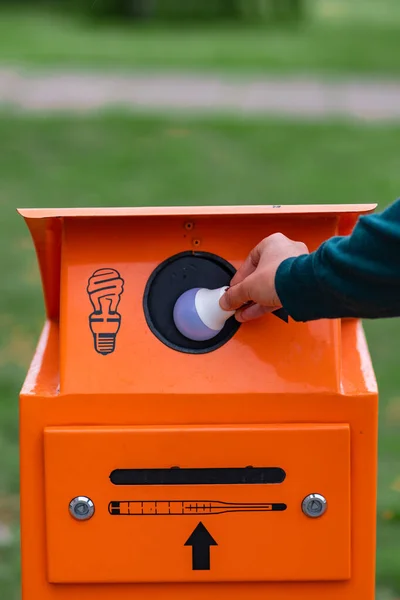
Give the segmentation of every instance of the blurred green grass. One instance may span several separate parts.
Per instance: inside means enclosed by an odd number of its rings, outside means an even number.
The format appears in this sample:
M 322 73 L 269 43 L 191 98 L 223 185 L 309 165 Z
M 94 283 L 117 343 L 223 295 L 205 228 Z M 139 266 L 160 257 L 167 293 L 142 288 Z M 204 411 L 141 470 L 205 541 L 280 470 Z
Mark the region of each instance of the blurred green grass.
M 399 32 L 400 24 L 400 3 L 396 0 L 309 0 L 306 20 L 298 24 L 268 26 L 262 23 L 250 25 L 217 25 L 195 24 L 182 26 L 169 24 L 159 25 L 149 24 L 132 27 L 109 23 L 99 24 L 89 19 L 80 18 L 72 12 L 34 10 L 18 6 L 0 11 L 0 64 L 7 65 L 57 66 L 82 68 L 93 67 L 104 69 L 154 69 L 217 70 L 240 72 L 308 72 L 333 74 L 352 73 L 399 76 L 400 72 Z
M 340 123 L 306 123 L 220 118 L 196 118 L 155 117 L 112 113 L 89 116 L 26 116 L 0 112 L 0 138 L 5 151 L 0 162 L 0 200 L 1 206 L 0 266 L 2 275 L 0 302 L 0 523 L 8 523 L 17 533 L 18 450 L 17 397 L 43 321 L 42 299 L 36 260 L 26 227 L 14 210 L 18 207 L 169 205 L 265 203 L 269 204 L 378 202 L 380 209 L 397 197 L 400 187 L 398 152 L 400 125 L 363 125 Z M 399 319 L 365 323 L 381 394 L 378 566 L 379 600 L 394 600 L 400 593 L 400 372 L 398 361 Z M 14 544 L 0 546 L 0 587 L 2 600 L 19 600 L 18 542 L 14 536 Z

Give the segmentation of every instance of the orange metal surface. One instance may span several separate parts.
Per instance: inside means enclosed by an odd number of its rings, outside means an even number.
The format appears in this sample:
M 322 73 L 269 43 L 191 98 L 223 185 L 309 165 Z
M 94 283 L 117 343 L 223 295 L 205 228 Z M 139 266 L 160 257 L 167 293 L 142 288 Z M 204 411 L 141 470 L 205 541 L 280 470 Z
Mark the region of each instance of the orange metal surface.
M 188 206 L 166 207 L 162 206 L 152 207 L 75 208 L 55 209 L 50 208 L 38 209 L 19 209 L 19 213 L 26 219 L 61 218 L 71 217 L 75 218 L 84 217 L 112 217 L 121 216 L 125 217 L 156 216 L 220 216 L 258 215 L 262 216 L 280 214 L 289 215 L 320 215 L 327 214 L 331 215 L 360 214 L 372 211 L 376 208 L 376 204 L 301 205 L 276 205 L 206 206 L 197 207 Z
M 144 287 L 153 269 L 170 255 L 187 250 L 202 250 L 218 254 L 238 268 L 253 245 L 276 230 L 316 248 L 328 236 L 350 232 L 359 214 L 374 209 L 371 205 L 326 207 L 222 207 L 158 209 L 23 210 L 34 240 L 41 269 L 48 320 L 21 394 L 20 405 L 21 457 L 21 511 L 23 600 L 127 600 L 134 596 L 144 600 L 264 599 L 287 600 L 374 600 L 377 419 L 377 389 L 361 325 L 353 320 L 287 324 L 271 315 L 256 323 L 243 325 L 228 343 L 210 354 L 188 355 L 167 348 L 150 332 L 143 315 L 142 302 Z M 249 465 L 282 467 L 286 472 L 286 481 L 277 485 L 115 486 L 109 480 L 110 471 L 120 468 L 245 467 Z M 105 356 L 94 350 L 88 282 L 96 270 L 115 270 L 124 281 L 118 308 L 120 316 L 114 352 Z M 160 500 L 160 511 L 171 501 L 191 502 L 196 499 L 232 503 L 287 503 L 287 511 L 233 512 L 200 516 L 112 516 L 108 510 L 109 501 L 124 501 L 122 512 L 138 510 L 135 502 Z M 211 548 L 211 569 L 195 571 L 190 568 L 191 548 L 184 545 L 199 520 L 205 524 L 218 545 Z M 91 495 L 96 506 L 95 516 L 88 522 L 76 522 L 68 513 L 68 502 L 76 495 Z M 301 499 L 308 493 L 325 493 L 329 511 L 319 519 L 308 519 L 301 511 Z
M 350 574 L 350 438 L 348 425 L 316 425 L 254 426 L 238 427 L 46 428 L 45 435 L 46 508 L 47 551 L 49 580 L 54 583 L 204 581 L 303 581 L 348 579 Z M 138 469 L 165 468 L 178 464 L 180 468 L 233 467 L 240 465 L 265 465 L 282 468 L 288 475 L 282 484 L 262 485 L 165 485 L 114 486 L 108 476 L 115 468 L 127 466 Z M 200 519 L 219 544 L 212 552 L 212 569 L 206 573 L 192 570 L 191 548 L 183 546 Z M 93 499 L 97 508 L 94 517 L 86 523 L 75 522 L 65 509 L 71 498 L 82 493 Z M 307 519 L 301 510 L 301 502 L 311 490 L 320 490 L 329 500 L 329 509 L 324 519 Z M 86 561 L 76 561 L 73 555 L 66 556 L 65 547 L 85 547 Z M 111 501 L 123 501 L 122 515 L 111 517 L 108 508 Z M 232 512 L 209 514 L 211 505 L 216 512 L 221 501 L 232 508 Z M 307 559 L 309 546 L 319 547 L 314 561 Z M 285 511 L 273 511 L 272 503 L 288 505 Z M 234 511 L 235 504 L 245 507 L 241 512 Z M 330 559 L 333 551 L 337 560 Z
M 277 227 L 292 237 L 296 236 L 295 221 L 261 219 L 249 216 L 232 220 L 227 235 L 223 233 L 224 221 L 199 218 L 190 236 L 179 218 L 169 218 L 167 227 L 162 218 L 116 219 L 112 223 L 102 218 L 95 219 L 90 226 L 82 219 L 65 221 L 63 231 L 63 249 L 61 265 L 60 340 L 60 384 L 62 393 L 93 392 L 124 393 L 128 391 L 151 394 L 175 393 L 233 394 L 242 393 L 257 393 L 263 389 L 279 392 L 295 391 L 301 383 L 304 391 L 333 391 L 339 388 L 338 372 L 339 322 L 325 321 L 308 325 L 293 323 L 289 326 L 273 316 L 241 328 L 231 341 L 217 351 L 194 359 L 191 355 L 177 355 L 155 337 L 147 326 L 142 308 L 143 292 L 149 276 L 161 261 L 181 251 L 193 248 L 192 238 L 201 239 L 201 246 L 195 248 L 221 255 L 238 268 L 246 251 Z M 112 266 L 124 279 L 124 289 L 118 309 L 122 316 L 123 323 L 117 337 L 117 351 L 104 358 L 91 350 L 92 334 L 87 325 L 92 308 L 86 291 L 88 279 L 97 267 Z M 314 248 L 337 230 L 336 218 L 310 221 L 303 235 L 309 246 Z

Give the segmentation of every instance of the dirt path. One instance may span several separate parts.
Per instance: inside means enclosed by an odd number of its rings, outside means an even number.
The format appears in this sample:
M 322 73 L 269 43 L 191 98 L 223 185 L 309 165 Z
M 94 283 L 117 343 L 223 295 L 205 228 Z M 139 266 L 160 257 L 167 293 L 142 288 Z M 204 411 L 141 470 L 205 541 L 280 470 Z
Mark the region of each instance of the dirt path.
M 25 110 L 42 111 L 82 111 L 114 106 L 128 107 L 132 109 L 193 111 L 198 112 L 222 111 L 302 117 L 316 119 L 337 116 L 342 116 L 367 120 L 400 120 L 400 82 L 359 80 L 343 80 L 327 81 L 308 78 L 281 78 L 277 77 L 255 78 L 241 78 L 184 74 L 125 74 L 117 75 L 102 73 L 66 72 L 37 72 L 0 69 L 0 105 L 11 105 Z

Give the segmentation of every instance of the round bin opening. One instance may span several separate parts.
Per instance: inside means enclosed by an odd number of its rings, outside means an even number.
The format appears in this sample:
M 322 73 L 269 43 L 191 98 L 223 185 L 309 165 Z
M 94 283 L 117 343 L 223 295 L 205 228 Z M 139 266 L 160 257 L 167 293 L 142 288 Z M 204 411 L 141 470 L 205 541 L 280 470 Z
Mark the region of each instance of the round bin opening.
M 179 332 L 174 323 L 173 316 L 173 311 L 176 301 L 184 292 L 193 288 L 203 288 L 214 289 L 229 285 L 236 271 L 232 265 L 217 255 L 204 252 L 192 252 L 188 251 L 172 256 L 159 265 L 152 273 L 147 283 L 144 296 L 144 310 L 147 323 L 154 335 L 170 348 L 182 352 L 198 354 L 214 351 L 229 341 L 241 325 L 232 317 L 228 319 L 222 331 L 213 338 L 206 341 L 193 341 L 188 339 Z

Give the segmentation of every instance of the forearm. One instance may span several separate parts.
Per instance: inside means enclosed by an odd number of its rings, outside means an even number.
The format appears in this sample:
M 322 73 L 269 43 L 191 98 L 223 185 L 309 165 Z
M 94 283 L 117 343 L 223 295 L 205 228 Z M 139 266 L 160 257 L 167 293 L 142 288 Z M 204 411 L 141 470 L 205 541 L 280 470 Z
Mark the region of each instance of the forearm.
M 324 318 L 354 317 L 359 318 L 376 318 L 400 316 L 400 200 L 380 214 L 364 216 L 360 218 L 351 236 L 333 238 L 324 243 L 319 249 L 311 254 L 285 260 L 278 269 L 275 281 L 276 289 L 283 306 L 295 321 L 306 321 Z

